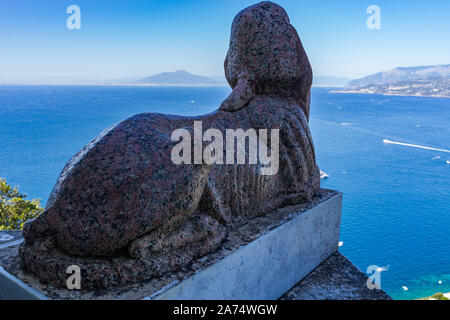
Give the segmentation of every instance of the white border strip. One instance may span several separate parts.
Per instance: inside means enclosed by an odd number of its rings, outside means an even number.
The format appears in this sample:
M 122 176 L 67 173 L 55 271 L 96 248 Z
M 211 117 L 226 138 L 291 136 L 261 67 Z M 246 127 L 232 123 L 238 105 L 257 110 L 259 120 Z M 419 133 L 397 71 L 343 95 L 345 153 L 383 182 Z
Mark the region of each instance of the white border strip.
M 6 271 L 3 267 L 0 266 L 0 300 L 48 300 L 48 298 L 44 295 L 35 289 L 30 287 L 26 284 Z

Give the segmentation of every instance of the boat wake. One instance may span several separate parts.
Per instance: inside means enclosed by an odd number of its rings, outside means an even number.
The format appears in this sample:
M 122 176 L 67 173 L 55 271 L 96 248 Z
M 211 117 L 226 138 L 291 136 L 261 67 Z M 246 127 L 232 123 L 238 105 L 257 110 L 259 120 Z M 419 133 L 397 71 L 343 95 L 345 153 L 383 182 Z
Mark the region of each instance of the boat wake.
M 429 147 L 418 145 L 404 143 L 392 141 L 384 138 L 383 143 L 387 144 L 391 144 L 405 146 L 411 147 L 428 150 L 437 151 L 446 153 L 450 153 L 450 150 L 446 149 L 436 148 Z

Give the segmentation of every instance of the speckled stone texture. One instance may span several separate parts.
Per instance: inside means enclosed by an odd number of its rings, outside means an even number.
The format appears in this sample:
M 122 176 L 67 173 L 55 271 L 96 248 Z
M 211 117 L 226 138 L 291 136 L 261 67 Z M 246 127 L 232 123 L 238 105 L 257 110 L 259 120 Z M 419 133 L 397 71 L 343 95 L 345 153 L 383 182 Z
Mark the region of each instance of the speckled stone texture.
M 221 110 L 236 110 L 244 107 L 250 98 L 256 95 L 272 95 L 293 98 L 302 109 L 306 117 L 309 118 L 310 94 L 312 82 L 312 69 L 297 32 L 291 24 L 288 16 L 283 8 L 269 1 L 265 1 L 242 10 L 235 18 L 232 25 L 231 38 L 229 49 L 225 62 L 225 75 L 229 83 L 234 90 L 228 99 L 221 105 Z
M 376 289 L 372 290 L 368 289 L 367 284 L 368 276 L 361 271 L 344 256 L 341 253 L 337 252 L 312 272 L 304 279 L 288 292 L 279 299 L 284 300 L 391 300 L 393 299 L 382 290 Z
M 216 112 L 201 117 L 182 117 L 148 113 L 134 116 L 106 130 L 71 159 L 61 173 L 42 215 L 25 226 L 23 232 L 25 243 L 18 249 L 24 268 L 44 281 L 60 287 L 65 286 L 68 266 L 76 264 L 82 268 L 82 287 L 87 288 L 100 288 L 123 285 L 156 277 L 188 264 L 195 258 L 206 254 L 218 248 L 230 230 L 281 207 L 310 201 L 320 188 L 320 173 L 316 164 L 313 143 L 308 124 L 310 88 L 312 81 L 311 67 L 296 31 L 290 24 L 287 14 L 280 6 L 270 2 L 262 2 L 240 12 L 233 22 L 229 52 L 225 64 L 226 75 L 233 91 Z M 266 176 L 260 173 L 260 165 L 174 164 L 171 159 L 172 148 L 178 143 L 171 141 L 172 132 L 183 127 L 193 133 L 194 121 L 202 121 L 203 131 L 212 128 L 221 130 L 225 136 L 225 129 L 280 129 L 280 156 L 278 174 Z

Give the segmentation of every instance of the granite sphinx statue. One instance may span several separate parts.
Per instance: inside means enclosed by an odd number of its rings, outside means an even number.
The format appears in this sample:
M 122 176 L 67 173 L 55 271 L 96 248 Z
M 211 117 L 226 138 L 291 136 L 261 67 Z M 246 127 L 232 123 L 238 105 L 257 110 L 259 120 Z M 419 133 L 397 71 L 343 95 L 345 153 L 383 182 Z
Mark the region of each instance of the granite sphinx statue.
M 320 189 L 320 172 L 316 164 L 313 143 L 308 125 L 312 69 L 298 35 L 283 8 L 271 2 L 262 2 L 245 9 L 238 14 L 232 24 L 230 46 L 225 62 L 225 75 L 233 90 L 215 113 L 197 117 L 183 117 L 149 113 L 136 115 L 104 131 L 69 161 L 58 179 L 42 215 L 26 224 L 23 230 L 25 241 L 18 250 L 24 269 L 44 281 L 60 287 L 65 287 L 67 266 L 76 264 L 82 268 L 82 288 L 101 288 L 124 285 L 156 277 L 188 264 L 195 258 L 208 254 L 219 247 L 230 229 L 242 225 L 254 217 L 264 215 L 284 206 L 308 202 Z M 175 143 L 171 138 L 172 133 L 180 127 L 192 132 L 194 121 L 201 121 L 204 128 L 216 128 L 223 131 L 228 128 L 255 129 L 279 129 L 279 171 L 272 175 L 261 175 L 261 164 L 174 164 L 170 156 Z

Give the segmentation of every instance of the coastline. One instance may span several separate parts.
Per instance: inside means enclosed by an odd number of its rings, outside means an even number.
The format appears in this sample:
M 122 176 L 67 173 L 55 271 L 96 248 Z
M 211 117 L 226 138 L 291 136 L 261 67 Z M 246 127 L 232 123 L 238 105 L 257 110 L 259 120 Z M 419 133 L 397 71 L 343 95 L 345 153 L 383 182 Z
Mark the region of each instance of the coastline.
M 330 93 L 351 94 L 358 94 L 373 95 L 392 96 L 409 97 L 430 98 L 443 98 L 450 99 L 450 96 L 436 95 L 419 95 L 405 94 L 385 93 L 365 92 L 354 90 L 332 90 L 328 92 Z

